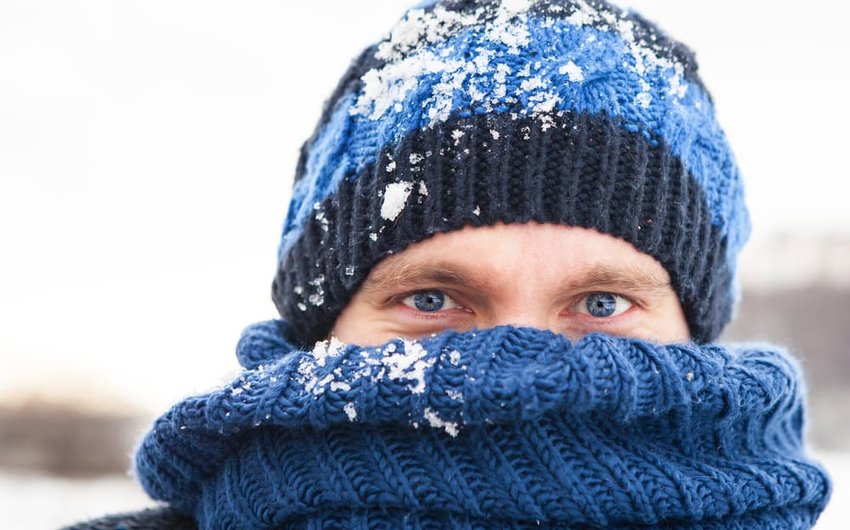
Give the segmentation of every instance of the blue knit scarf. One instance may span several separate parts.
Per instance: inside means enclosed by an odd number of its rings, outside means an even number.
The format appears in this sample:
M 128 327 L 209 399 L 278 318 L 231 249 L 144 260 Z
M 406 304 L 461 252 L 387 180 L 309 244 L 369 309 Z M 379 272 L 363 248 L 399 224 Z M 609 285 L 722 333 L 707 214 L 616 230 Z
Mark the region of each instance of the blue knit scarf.
M 655 345 L 643 341 L 592 334 L 575 343 L 558 334 L 526 328 L 504 327 L 465 333 L 448 332 L 418 341 L 395 340 L 380 347 L 362 347 L 329 341 L 305 351 L 288 344 L 289 326 L 279 321 L 254 325 L 241 338 L 237 352 L 245 371 L 230 386 L 185 400 L 158 419 L 136 454 L 136 472 L 149 494 L 196 518 L 201 529 L 272 528 L 464 528 L 577 528 L 799 529 L 812 527 L 829 498 L 830 482 L 823 469 L 806 457 L 802 448 L 803 409 L 801 378 L 796 364 L 781 352 L 763 348 L 730 349 L 714 345 Z

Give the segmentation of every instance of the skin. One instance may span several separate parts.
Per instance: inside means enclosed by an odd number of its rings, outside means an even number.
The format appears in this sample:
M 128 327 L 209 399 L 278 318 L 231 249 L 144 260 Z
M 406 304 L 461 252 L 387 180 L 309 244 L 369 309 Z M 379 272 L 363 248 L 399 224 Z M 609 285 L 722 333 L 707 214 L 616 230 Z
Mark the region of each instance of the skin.
M 591 332 L 645 339 L 657 343 L 686 342 L 691 338 L 683 310 L 665 269 L 653 258 L 624 241 L 591 229 L 533 223 L 472 227 L 433 236 L 381 261 L 374 268 L 336 321 L 331 333 L 342 341 L 366 346 L 379 345 L 397 337 L 416 339 L 448 329 L 464 330 L 487 328 L 506 324 L 552 330 L 574 340 Z M 616 308 L 611 316 L 593 316 L 587 308 L 588 296 L 594 293 L 615 294 Z M 443 305 L 436 311 L 424 311 L 416 307 L 416 293 L 442 292 Z

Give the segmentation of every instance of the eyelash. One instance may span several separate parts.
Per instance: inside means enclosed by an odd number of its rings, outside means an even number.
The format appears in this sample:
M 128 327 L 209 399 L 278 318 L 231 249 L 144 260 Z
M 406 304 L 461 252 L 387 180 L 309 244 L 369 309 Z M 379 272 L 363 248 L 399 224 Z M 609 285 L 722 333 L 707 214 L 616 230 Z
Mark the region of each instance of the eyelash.
M 582 317 L 595 322 L 611 321 L 615 318 L 627 313 L 634 307 L 644 307 L 641 303 L 628 296 L 619 293 L 608 291 L 592 291 L 580 295 L 570 306 L 570 312 L 576 314 L 582 315 Z M 401 304 L 413 312 L 416 316 L 421 318 L 436 319 L 444 317 L 445 313 L 453 309 L 459 309 L 468 312 L 467 308 L 444 290 L 435 288 L 433 289 L 421 289 L 402 294 L 391 299 L 389 303 L 393 305 Z M 603 317 L 591 315 L 586 309 L 587 298 L 595 294 L 609 294 L 624 301 L 630 306 L 618 313 Z M 447 300 L 451 300 L 457 306 L 430 312 L 421 310 L 411 305 L 404 303 L 404 301 L 419 294 L 436 292 L 443 294 Z
M 422 289 L 399 295 L 390 301 L 395 305 L 399 304 L 403 305 L 412 311 L 418 316 L 429 318 L 438 318 L 447 311 L 454 309 L 466 310 L 465 306 L 459 302 L 452 296 L 440 289 Z M 414 297 L 419 294 L 424 294 L 427 293 L 439 293 L 443 295 L 446 300 L 450 300 L 454 303 L 456 307 L 444 308 L 431 312 L 421 310 L 405 303 L 405 300 Z
M 591 319 L 597 322 L 605 320 L 610 320 L 626 313 L 638 304 L 629 297 L 621 294 L 609 291 L 595 291 L 589 293 L 583 294 L 573 306 L 575 312 Z M 595 295 L 612 295 L 615 299 L 615 307 L 612 315 L 600 316 L 592 315 L 587 307 L 588 298 Z M 618 307 L 622 301 L 629 305 L 624 309 Z

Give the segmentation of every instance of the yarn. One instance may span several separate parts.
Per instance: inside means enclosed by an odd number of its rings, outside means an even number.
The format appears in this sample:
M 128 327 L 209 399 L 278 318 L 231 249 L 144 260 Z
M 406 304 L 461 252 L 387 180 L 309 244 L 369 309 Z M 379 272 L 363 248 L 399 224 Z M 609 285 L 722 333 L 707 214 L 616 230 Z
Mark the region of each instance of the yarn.
M 736 299 L 736 259 L 750 229 L 739 172 L 691 52 L 643 19 L 599 0 L 442 0 L 411 9 L 387 35 L 356 58 L 330 99 L 312 137 L 303 146 L 281 239 L 272 297 L 282 317 L 293 324 L 296 342 L 305 347 L 326 336 L 333 323 L 372 268 L 384 258 L 436 233 L 474 226 L 534 221 L 592 228 L 625 240 L 662 263 L 682 304 L 694 341 L 712 342 L 731 318 Z
M 240 341 L 238 355 L 246 370 L 232 383 L 210 393 L 186 399 L 157 420 L 136 454 L 136 473 L 150 495 L 197 519 L 200 528 L 639 528 L 811 528 L 828 499 L 830 487 L 825 471 L 805 456 L 802 447 L 804 408 L 800 370 L 790 357 L 772 348 L 686 344 L 661 346 L 640 340 L 591 334 L 574 343 L 553 332 L 508 326 L 468 332 L 447 332 L 417 341 L 395 340 L 378 347 L 349 346 L 333 339 L 306 351 L 292 346 L 287 324 L 275 320 L 248 328 Z

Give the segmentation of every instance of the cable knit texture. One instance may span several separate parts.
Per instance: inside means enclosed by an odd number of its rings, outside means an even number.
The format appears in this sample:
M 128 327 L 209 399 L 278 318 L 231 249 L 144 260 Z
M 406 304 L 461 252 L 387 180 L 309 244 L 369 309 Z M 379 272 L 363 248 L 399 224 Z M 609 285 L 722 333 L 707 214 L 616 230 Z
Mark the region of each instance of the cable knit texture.
M 420 341 L 395 340 L 379 347 L 346 346 L 333 339 L 305 351 L 291 345 L 291 328 L 278 320 L 249 327 L 238 344 L 238 357 L 246 370 L 232 383 L 209 394 L 185 399 L 158 420 L 136 454 L 136 473 L 150 495 L 195 518 L 202 529 L 281 528 L 572 528 L 810 529 L 827 501 L 830 486 L 825 472 L 802 451 L 804 411 L 799 369 L 787 355 L 769 348 L 728 348 L 712 345 L 655 345 L 644 341 L 592 334 L 575 343 L 548 331 L 508 326 L 469 332 L 445 332 Z

